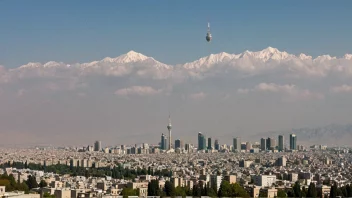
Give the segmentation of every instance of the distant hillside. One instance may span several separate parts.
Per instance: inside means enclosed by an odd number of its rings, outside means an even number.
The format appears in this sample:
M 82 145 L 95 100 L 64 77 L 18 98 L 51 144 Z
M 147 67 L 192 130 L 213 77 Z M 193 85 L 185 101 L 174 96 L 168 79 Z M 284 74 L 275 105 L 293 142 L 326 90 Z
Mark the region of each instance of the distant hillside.
M 288 143 L 289 141 L 289 134 L 294 132 L 297 136 L 297 144 L 311 145 L 316 144 L 324 144 L 330 146 L 340 146 L 347 145 L 352 146 L 352 124 L 346 125 L 332 124 L 324 127 L 312 128 L 302 128 L 283 131 L 267 132 L 258 134 L 251 137 L 251 138 L 260 140 L 259 139 L 263 137 L 276 137 L 281 134 L 285 135 L 285 142 Z

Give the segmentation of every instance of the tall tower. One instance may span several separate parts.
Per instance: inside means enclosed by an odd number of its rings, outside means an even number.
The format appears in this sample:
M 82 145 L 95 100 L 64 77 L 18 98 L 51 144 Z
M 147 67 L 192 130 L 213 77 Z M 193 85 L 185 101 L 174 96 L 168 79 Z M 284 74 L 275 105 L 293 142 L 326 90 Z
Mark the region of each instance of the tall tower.
M 279 135 L 278 138 L 279 143 L 278 148 L 280 152 L 284 151 L 284 136 L 283 135 Z
M 293 150 L 297 150 L 297 138 L 295 134 L 290 134 L 290 149 Z
M 166 138 L 164 134 L 162 134 L 161 138 L 160 149 L 162 150 L 166 150 Z
M 236 152 L 241 152 L 241 139 L 238 137 L 234 138 L 233 139 L 233 151 Z
M 169 134 L 169 149 L 173 148 L 172 147 L 171 131 L 172 128 L 170 115 L 169 113 L 169 125 L 168 123 L 167 127 Z
M 101 141 L 95 141 L 94 146 L 94 151 L 101 151 L 102 147 L 101 145 Z
M 212 149 L 212 140 L 210 136 L 208 139 L 208 145 L 207 149 L 210 150 Z
M 205 150 L 206 148 L 206 139 L 205 135 L 203 135 L 200 131 L 198 134 L 198 150 Z
M 261 138 L 261 149 L 262 151 L 266 151 L 267 149 L 267 142 L 266 144 L 267 140 L 265 138 Z

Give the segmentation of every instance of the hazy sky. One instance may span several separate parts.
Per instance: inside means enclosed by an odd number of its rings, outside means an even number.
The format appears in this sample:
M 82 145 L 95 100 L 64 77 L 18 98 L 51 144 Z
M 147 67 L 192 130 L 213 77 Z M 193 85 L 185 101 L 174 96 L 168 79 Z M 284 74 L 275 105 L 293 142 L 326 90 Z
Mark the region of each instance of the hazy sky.
M 159 143 L 161 133 L 167 133 L 168 112 L 171 112 L 174 138 L 180 138 L 196 144 L 197 132 L 202 131 L 205 135 L 219 138 L 220 142 L 229 144 L 234 136 L 246 137 L 252 134 L 273 130 L 278 131 L 301 127 L 320 126 L 332 123 L 350 123 L 352 99 L 352 56 L 352 52 L 351 1 L 264 1 L 103 1 L 62 1 L 58 2 L 38 1 L 0 1 L 0 128 L 2 145 L 24 145 L 43 144 L 66 145 L 87 145 L 100 138 L 105 146 L 146 142 Z M 210 44 L 205 41 L 206 27 L 208 19 L 211 24 L 213 40 Z M 212 53 L 217 55 L 193 62 Z M 224 51 L 231 54 L 217 54 Z M 253 53 L 245 50 L 262 52 Z M 114 59 L 104 57 L 119 57 Z

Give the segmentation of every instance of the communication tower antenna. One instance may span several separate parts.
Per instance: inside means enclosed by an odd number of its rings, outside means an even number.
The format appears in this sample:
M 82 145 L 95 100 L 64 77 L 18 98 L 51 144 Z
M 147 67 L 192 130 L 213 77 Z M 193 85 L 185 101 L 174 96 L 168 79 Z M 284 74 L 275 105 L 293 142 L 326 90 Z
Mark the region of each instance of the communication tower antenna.
M 212 37 L 210 30 L 210 23 L 208 19 L 208 24 L 206 37 L 206 41 L 209 42 L 211 41 Z

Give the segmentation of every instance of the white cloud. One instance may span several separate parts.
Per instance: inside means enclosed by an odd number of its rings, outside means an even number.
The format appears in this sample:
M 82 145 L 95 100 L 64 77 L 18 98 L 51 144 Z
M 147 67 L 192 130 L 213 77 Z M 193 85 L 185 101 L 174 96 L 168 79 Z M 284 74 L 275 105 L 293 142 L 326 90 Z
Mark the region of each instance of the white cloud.
M 28 91 L 24 89 L 21 89 L 17 91 L 17 95 L 18 97 L 22 97 L 24 94 L 28 92 Z
M 132 86 L 132 87 L 120 89 L 115 92 L 116 95 L 124 96 L 135 95 L 141 95 L 139 96 L 146 95 L 154 95 L 159 93 L 163 90 L 159 89 L 157 90 L 149 86 Z
M 290 84 L 281 85 L 273 83 L 260 83 L 253 88 L 251 89 L 245 89 L 241 88 L 236 91 L 241 94 L 246 94 L 252 92 L 261 92 L 282 93 L 287 95 L 296 99 L 323 99 L 324 95 L 323 94 L 311 92 L 310 90 L 303 90 L 299 89 L 296 85 Z
M 341 93 L 352 92 L 352 86 L 344 84 L 344 85 L 333 87 L 331 89 L 332 92 L 337 93 Z
M 240 94 L 246 94 L 250 92 L 252 90 L 248 89 L 245 89 L 241 88 L 236 91 Z
M 189 99 L 190 98 L 194 100 L 200 100 L 205 98 L 207 94 L 206 94 L 203 92 L 197 92 L 199 93 L 194 93 L 189 95 Z
M 0 124 L 4 130 L 24 130 L 30 134 L 51 132 L 60 134 L 61 131 L 87 139 L 78 138 L 86 144 L 95 141 L 86 132 L 97 135 L 96 131 L 105 131 L 109 136 L 125 141 L 123 135 L 141 130 L 149 139 L 144 140 L 152 142 L 159 136 L 160 126 L 164 126 L 163 119 L 168 110 L 175 112 L 175 124 L 179 129 L 176 135 L 179 138 L 186 138 L 181 133 L 196 130 L 208 130 L 208 135 L 215 135 L 214 131 L 236 131 L 245 133 L 258 132 L 267 130 L 305 126 L 311 123 L 318 126 L 320 122 L 351 122 L 347 119 L 352 116 L 348 108 L 336 108 L 336 104 L 342 107 L 351 106 L 350 100 L 341 100 L 337 103 L 335 97 L 327 97 L 325 101 L 321 101 L 329 91 L 333 93 L 352 92 L 352 59 L 348 56 L 337 58 L 326 56 L 315 58 L 302 54 L 297 56 L 271 48 L 257 52 L 246 52 L 239 54 L 220 53 L 205 57 L 190 63 L 171 66 L 159 62 L 153 58 L 132 53 L 114 58 L 108 58 L 88 63 L 67 64 L 58 62 L 38 63 L 30 63 L 15 69 L 0 68 L 0 89 L 3 93 L 0 99 L 3 108 L 0 114 L 4 118 Z M 114 92 L 119 99 L 137 96 L 151 96 L 147 101 L 140 97 L 141 100 L 122 100 L 114 98 Z M 224 115 L 220 126 L 213 122 L 204 122 L 204 120 L 218 120 L 218 115 Z M 302 105 L 305 99 L 312 101 L 316 105 Z M 290 105 L 277 103 L 276 99 L 291 102 Z M 58 140 L 48 136 L 47 142 Z M 335 87 L 330 87 L 332 83 L 342 83 Z M 157 112 L 154 117 L 149 116 L 152 111 Z M 140 124 L 131 124 L 137 118 Z M 190 118 L 196 122 L 188 125 Z M 86 120 L 94 120 L 94 126 Z M 150 135 L 149 131 L 154 131 L 156 136 Z M 56 128 L 57 119 L 61 123 Z M 120 133 L 115 133 L 118 125 Z M 11 122 L 23 119 L 15 124 Z M 161 123 L 151 124 L 157 120 Z M 23 100 L 15 97 L 22 96 Z M 120 114 L 128 111 L 132 113 Z M 192 119 L 199 115 L 199 119 Z M 319 112 L 315 111 L 319 106 Z M 234 108 L 237 113 L 233 114 Z
M 261 83 L 255 87 L 255 91 L 256 90 L 267 92 L 285 92 L 290 93 L 295 90 L 295 85 L 278 85 L 274 83 Z

